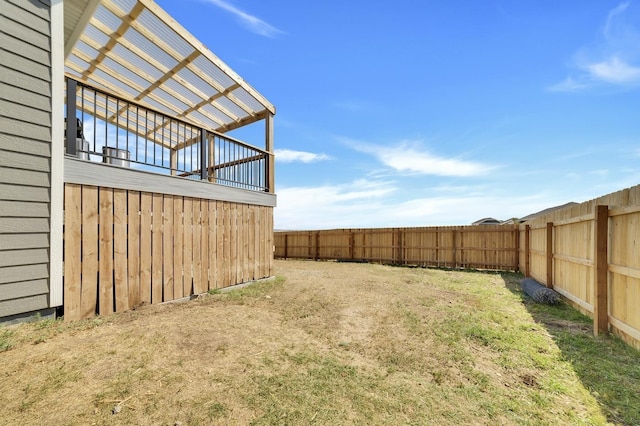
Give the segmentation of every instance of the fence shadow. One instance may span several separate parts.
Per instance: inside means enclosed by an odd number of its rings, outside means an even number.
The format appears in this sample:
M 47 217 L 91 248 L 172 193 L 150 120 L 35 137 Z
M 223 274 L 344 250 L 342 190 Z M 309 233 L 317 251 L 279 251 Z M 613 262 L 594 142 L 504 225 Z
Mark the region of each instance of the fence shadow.
M 608 421 L 615 424 L 630 425 L 640 424 L 640 352 L 631 347 L 615 336 L 593 336 L 593 321 L 565 303 L 553 306 L 536 303 L 521 290 L 520 283 L 523 275 L 512 273 L 502 273 L 501 275 L 508 289 L 520 297 L 524 306 L 536 322 L 542 325 L 553 338 L 564 359 L 570 362 L 583 385 L 597 401 Z

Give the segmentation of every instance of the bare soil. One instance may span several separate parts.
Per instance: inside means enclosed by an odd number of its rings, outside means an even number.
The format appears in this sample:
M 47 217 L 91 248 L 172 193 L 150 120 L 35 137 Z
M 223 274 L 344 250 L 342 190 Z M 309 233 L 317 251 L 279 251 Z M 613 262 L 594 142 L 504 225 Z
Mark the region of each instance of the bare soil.
M 3 333 L 11 348 L 0 353 L 0 425 L 163 424 L 167 425 L 230 424 L 602 424 L 606 422 L 593 399 L 566 365 L 556 372 L 544 364 L 562 363 L 562 357 L 548 333 L 532 320 L 501 275 L 328 262 L 276 261 L 277 280 L 257 284 L 236 292 L 206 295 L 188 302 L 143 307 L 127 313 L 72 323 L 46 321 L 9 328 Z M 498 331 L 510 328 L 532 342 L 531 355 L 513 350 Z M 485 312 L 482 325 L 474 314 Z

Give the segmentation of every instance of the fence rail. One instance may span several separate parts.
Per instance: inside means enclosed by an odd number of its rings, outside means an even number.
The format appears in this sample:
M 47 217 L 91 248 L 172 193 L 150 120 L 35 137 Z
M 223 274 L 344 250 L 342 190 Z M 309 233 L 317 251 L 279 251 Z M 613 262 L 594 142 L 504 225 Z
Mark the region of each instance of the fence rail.
M 77 117 L 67 121 L 67 136 L 66 151 L 68 155 L 76 155 L 85 160 L 96 161 L 142 169 L 147 171 L 212 182 L 244 189 L 268 192 L 270 188 L 268 176 L 269 156 L 267 152 L 222 134 L 199 127 L 179 119 L 128 101 L 115 95 L 68 78 L 67 83 L 67 117 Z
M 369 261 L 383 263 L 458 268 L 471 268 L 501 270 L 518 270 L 518 228 L 514 225 L 497 226 L 426 227 L 418 228 L 350 229 L 311 231 L 283 231 L 275 232 L 275 256 L 282 258 L 298 258 L 320 260 L 332 259 L 354 261 Z

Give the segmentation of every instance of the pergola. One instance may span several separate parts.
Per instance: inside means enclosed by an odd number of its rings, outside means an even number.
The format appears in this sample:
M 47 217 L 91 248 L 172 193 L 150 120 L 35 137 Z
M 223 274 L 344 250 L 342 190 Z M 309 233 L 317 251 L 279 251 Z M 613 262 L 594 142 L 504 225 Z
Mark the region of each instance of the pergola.
M 273 160 L 273 119 L 275 107 L 162 9 L 152 0 L 64 0 L 65 28 L 65 74 L 70 78 L 94 87 L 130 102 L 187 122 L 208 131 L 223 133 L 265 119 L 265 150 Z M 134 117 L 130 108 L 119 108 L 117 104 L 104 103 L 93 111 L 99 118 L 146 137 L 163 132 L 162 145 L 173 150 L 198 142 L 197 137 L 172 132 L 171 121 L 165 121 L 159 125 Z M 82 95 L 76 101 L 77 108 L 82 108 Z

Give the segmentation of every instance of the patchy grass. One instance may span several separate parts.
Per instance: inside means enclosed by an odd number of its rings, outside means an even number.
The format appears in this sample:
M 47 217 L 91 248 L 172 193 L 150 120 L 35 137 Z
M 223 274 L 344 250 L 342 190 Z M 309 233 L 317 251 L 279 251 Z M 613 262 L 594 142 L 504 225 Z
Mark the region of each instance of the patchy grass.
M 614 337 L 593 338 L 589 321 L 566 306 L 551 307 L 531 304 L 517 289 L 518 275 L 387 267 L 379 265 L 276 261 L 279 278 L 229 292 L 216 291 L 187 303 L 145 307 L 129 313 L 73 323 L 49 321 L 0 330 L 0 383 L 0 424 L 276 424 L 511 424 L 640 424 L 640 354 Z
M 13 344 L 12 339 L 13 331 L 5 329 L 0 329 L 0 353 L 8 350 L 12 348 Z
M 598 402 L 610 423 L 630 425 L 640 424 L 640 375 L 639 352 L 615 336 L 592 336 L 593 320 L 565 304 L 554 306 L 535 304 L 528 297 L 523 297 L 523 303 L 536 322 L 545 328 L 562 354 L 563 359 L 570 363 L 584 386 Z M 505 276 L 505 281 L 510 289 L 517 293 L 517 277 Z

